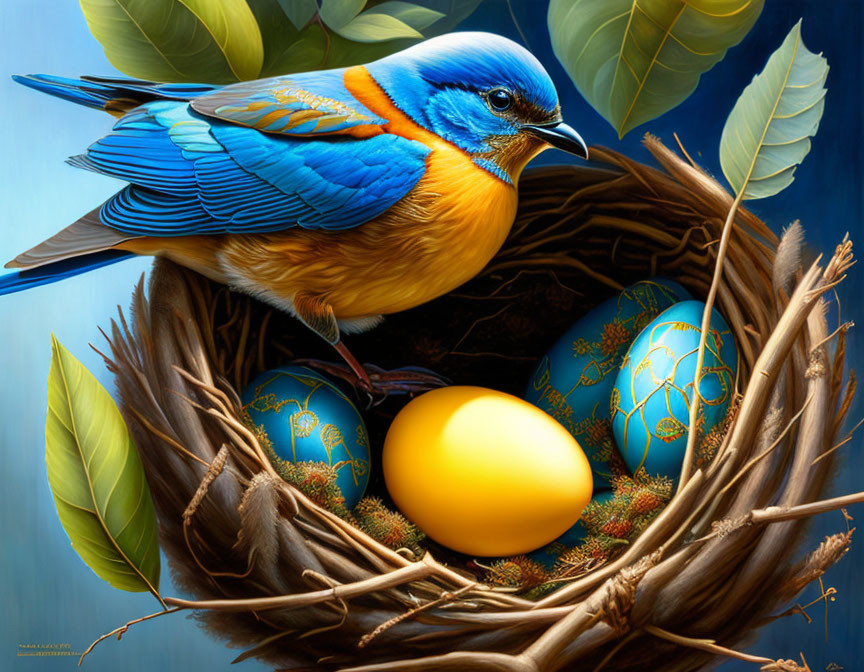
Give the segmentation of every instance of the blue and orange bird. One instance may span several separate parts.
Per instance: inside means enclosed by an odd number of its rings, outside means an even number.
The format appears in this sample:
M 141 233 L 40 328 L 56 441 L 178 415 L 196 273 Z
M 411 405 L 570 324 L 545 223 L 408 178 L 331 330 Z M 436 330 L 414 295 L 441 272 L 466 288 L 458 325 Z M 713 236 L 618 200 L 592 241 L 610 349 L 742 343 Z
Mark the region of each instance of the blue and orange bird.
M 555 85 L 539 61 L 517 43 L 491 33 L 461 32 L 434 38 L 367 65 L 216 86 L 90 77 L 74 80 L 45 75 L 15 76 L 16 82 L 120 117 L 111 132 L 68 163 L 130 183 L 89 214 L 5 265 L 19 270 L 0 278 L 0 295 L 61 279 L 137 254 L 164 257 L 288 312 L 338 349 L 363 388 L 387 387 L 386 375 L 373 381 L 344 345 L 339 334 L 369 330 L 385 315 L 411 308 L 449 292 L 478 274 L 501 247 L 516 216 L 518 175 L 532 158 L 550 145 L 587 158 L 587 148 L 578 133 L 562 122 Z

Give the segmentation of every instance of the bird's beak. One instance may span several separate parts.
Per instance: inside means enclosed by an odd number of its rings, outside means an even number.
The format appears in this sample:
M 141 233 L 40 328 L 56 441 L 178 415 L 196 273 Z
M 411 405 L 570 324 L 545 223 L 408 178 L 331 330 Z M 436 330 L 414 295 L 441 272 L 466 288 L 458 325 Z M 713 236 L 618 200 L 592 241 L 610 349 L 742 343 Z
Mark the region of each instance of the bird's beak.
M 582 137 L 570 126 L 562 122 L 552 122 L 550 123 L 532 125 L 528 124 L 521 126 L 524 131 L 554 147 L 578 156 L 584 159 L 588 159 L 588 149 Z

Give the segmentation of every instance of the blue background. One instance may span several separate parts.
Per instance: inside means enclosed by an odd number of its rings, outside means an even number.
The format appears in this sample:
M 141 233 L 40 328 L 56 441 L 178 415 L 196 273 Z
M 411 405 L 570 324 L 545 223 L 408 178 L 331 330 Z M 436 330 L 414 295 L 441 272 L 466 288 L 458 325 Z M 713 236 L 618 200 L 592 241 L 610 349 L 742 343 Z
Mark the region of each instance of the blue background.
M 0 669 L 42 671 L 74 668 L 75 658 L 15 658 L 18 644 L 61 642 L 80 652 L 98 635 L 157 608 L 151 595 L 116 592 L 96 577 L 75 555 L 56 517 L 46 477 L 43 452 L 46 387 L 51 331 L 111 389 L 110 377 L 88 343 L 100 344 L 96 325 L 106 325 L 118 305 L 127 306 L 134 281 L 150 266 L 147 260 L 133 260 L 55 285 L 0 299 L 0 554 L 0 603 L 4 607 L 0 637 Z M 862 243 L 862 4 L 857 0 L 770 0 L 752 32 L 703 78 L 698 91 L 677 109 L 629 134 L 623 141 L 581 98 L 552 54 L 545 25 L 546 0 L 513 3 L 514 9 L 531 47 L 556 80 L 565 117 L 590 143 L 611 146 L 639 160 L 650 160 L 640 143 L 641 133 L 650 130 L 671 145 L 676 130 L 691 155 L 718 176 L 717 146 L 724 121 L 738 95 L 799 17 L 804 17 L 803 37 L 810 50 L 824 52 L 831 66 L 825 115 L 812 151 L 798 171 L 795 183 L 779 196 L 751 205 L 776 231 L 800 217 L 814 250 L 830 252 L 846 231 Z M 108 74 L 114 72 L 87 28 L 77 2 L 50 0 L 2 0 L 0 10 L 0 259 L 5 261 L 75 220 L 116 191 L 121 183 L 66 166 L 62 161 L 108 130 L 109 117 L 14 85 L 8 77 L 11 73 Z M 809 610 L 815 621 L 808 626 L 800 616 L 786 618 L 763 630 L 748 650 L 771 657 L 795 657 L 803 650 L 814 672 L 833 662 L 848 670 L 864 669 L 864 584 L 860 569 L 864 560 L 864 548 L 854 542 L 851 551 L 824 579 L 840 592 L 829 608 L 827 642 L 821 602 Z M 189 619 L 176 614 L 135 626 L 120 643 L 110 639 L 99 646 L 84 664 L 90 670 L 161 670 L 226 669 L 234 653 L 208 637 Z M 861 441 L 857 438 L 841 450 L 843 459 L 832 488 L 835 495 L 863 489 Z M 496 31 L 518 39 L 504 2 L 488 0 L 462 27 Z M 858 317 L 863 270 L 859 264 L 838 291 L 847 316 Z M 815 546 L 824 535 L 846 529 L 839 512 L 815 519 L 802 552 Z M 849 335 L 851 365 L 861 371 L 862 339 L 854 330 Z M 755 670 L 753 664 L 730 662 L 722 670 Z M 561 153 L 546 152 L 539 161 L 549 163 L 565 159 Z M 805 603 L 819 595 L 812 585 L 800 598 Z M 163 593 L 176 592 L 164 570 Z M 862 404 L 856 401 L 850 416 L 853 421 L 861 415 Z M 864 520 L 864 506 L 849 511 Z M 241 669 L 265 669 L 249 661 Z

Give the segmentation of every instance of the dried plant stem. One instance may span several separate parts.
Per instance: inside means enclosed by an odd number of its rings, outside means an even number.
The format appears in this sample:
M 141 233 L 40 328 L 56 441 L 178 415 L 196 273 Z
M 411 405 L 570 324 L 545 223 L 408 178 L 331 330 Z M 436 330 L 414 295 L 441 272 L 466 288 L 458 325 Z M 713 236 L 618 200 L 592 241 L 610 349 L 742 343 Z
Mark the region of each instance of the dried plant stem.
M 620 650 L 630 642 L 641 634 L 641 629 L 633 632 L 623 638 L 613 647 L 609 651 L 594 669 L 593 672 L 601 672 L 605 667 Z
M 748 522 L 752 524 L 770 523 L 801 519 L 847 507 L 852 504 L 864 502 L 864 491 L 856 493 L 825 500 L 793 506 L 781 507 L 769 507 L 751 512 L 748 517 Z
M 194 601 L 175 598 L 165 598 L 166 603 L 176 607 L 191 609 L 203 609 L 215 611 L 260 611 L 274 609 L 300 608 L 336 599 L 345 599 L 384 590 L 410 582 L 434 577 L 440 573 L 440 565 L 428 553 L 423 559 L 387 573 L 349 584 L 340 584 L 328 589 L 311 592 L 261 598 Z
M 706 541 L 713 538 L 726 536 L 739 529 L 752 525 L 775 523 L 806 518 L 844 508 L 852 504 L 864 502 L 864 491 L 847 495 L 825 500 L 791 506 L 772 506 L 762 509 L 756 509 L 736 519 L 727 519 L 716 521 L 713 525 L 713 532 L 696 541 Z
M 132 625 L 164 615 L 181 611 L 180 607 L 167 609 L 147 615 L 131 621 L 101 636 L 97 639 L 83 652 L 79 658 L 78 664 L 79 668 L 83 663 L 84 658 L 102 641 L 116 635 L 118 641 L 123 636 Z
M 407 619 L 412 617 L 421 612 L 429 610 L 439 606 L 454 599 L 468 590 L 467 586 L 459 589 L 453 592 L 444 592 L 436 599 L 415 607 L 410 610 L 398 615 L 379 625 L 372 631 L 363 636 L 358 643 L 358 648 L 363 648 L 388 629 Z
M 864 423 L 864 417 L 850 431 L 845 438 L 817 457 L 812 461 L 811 465 L 814 465 L 834 453 L 838 449 L 853 439 L 854 432 Z
M 647 633 L 657 637 L 683 646 L 697 649 L 718 655 L 734 658 L 748 662 L 763 664 L 771 664 L 775 662 L 773 659 L 743 653 L 718 645 L 712 639 L 699 639 L 678 635 L 667 631 L 652 625 L 645 625 L 642 629 Z
M 732 204 L 724 224 L 719 246 L 711 285 L 705 303 L 702 320 L 700 339 L 698 348 L 692 400 L 690 404 L 689 426 L 685 455 L 677 491 L 680 492 L 691 475 L 693 458 L 695 453 L 697 434 L 697 417 L 701 403 L 700 386 L 701 372 L 704 362 L 704 356 L 711 320 L 714 302 L 722 279 L 723 267 L 736 214 L 744 194 L 743 187 Z
M 717 496 L 722 497 L 755 465 L 770 454 L 783 440 L 787 435 L 796 422 L 804 412 L 812 400 L 812 393 L 807 398 L 802 406 L 796 414 L 791 418 L 782 431 L 772 443 L 772 444 L 761 453 L 750 459 L 740 470 L 720 491 Z
M 499 653 L 458 651 L 445 654 L 410 660 L 403 660 L 342 668 L 338 672 L 465 672 L 469 670 L 479 672 L 539 672 L 539 668 L 531 662 L 515 656 Z

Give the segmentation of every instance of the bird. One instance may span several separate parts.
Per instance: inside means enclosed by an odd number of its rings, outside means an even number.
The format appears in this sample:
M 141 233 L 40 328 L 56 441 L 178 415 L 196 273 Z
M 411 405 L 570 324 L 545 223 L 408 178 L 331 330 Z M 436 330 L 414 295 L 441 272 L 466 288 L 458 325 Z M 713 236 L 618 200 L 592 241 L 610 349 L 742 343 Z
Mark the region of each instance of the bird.
M 137 255 L 163 257 L 289 313 L 337 349 L 356 385 L 368 393 L 393 391 L 401 384 L 424 385 L 422 372 L 377 372 L 373 379 L 345 345 L 341 335 L 371 330 L 387 315 L 410 309 L 449 292 L 479 274 L 503 244 L 516 217 L 519 176 L 528 162 L 550 146 L 588 159 L 588 148 L 580 135 L 563 121 L 555 84 L 539 60 L 522 46 L 502 36 L 481 32 L 456 32 L 433 38 L 368 64 L 221 85 L 153 82 L 129 78 L 86 76 L 76 79 L 40 74 L 12 77 L 18 83 L 72 102 L 108 112 L 118 119 L 109 133 L 66 162 L 74 166 L 128 182 L 118 193 L 61 231 L 5 264 L 13 271 L 0 277 L 0 295 L 52 282 Z

